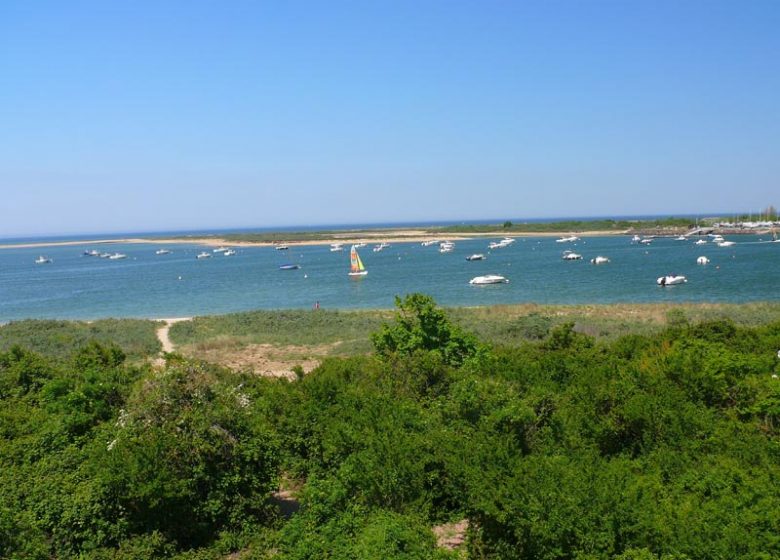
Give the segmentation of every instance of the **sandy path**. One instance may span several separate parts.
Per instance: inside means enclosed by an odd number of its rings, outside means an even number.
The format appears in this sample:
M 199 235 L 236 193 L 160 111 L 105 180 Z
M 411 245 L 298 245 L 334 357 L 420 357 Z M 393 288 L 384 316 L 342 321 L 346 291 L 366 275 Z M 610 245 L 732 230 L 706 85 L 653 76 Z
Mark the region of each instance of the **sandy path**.
M 162 353 L 169 353 L 174 351 L 174 346 L 169 337 L 169 330 L 172 325 L 179 322 L 191 320 L 191 317 L 185 317 L 181 318 L 174 318 L 160 319 L 165 323 L 156 332 L 158 338 L 162 346 Z

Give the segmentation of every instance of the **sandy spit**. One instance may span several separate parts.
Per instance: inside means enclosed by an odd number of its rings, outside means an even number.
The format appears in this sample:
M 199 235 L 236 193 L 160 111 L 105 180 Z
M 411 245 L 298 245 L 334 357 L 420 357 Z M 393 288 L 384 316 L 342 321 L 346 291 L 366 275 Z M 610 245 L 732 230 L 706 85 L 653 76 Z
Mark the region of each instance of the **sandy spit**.
M 362 241 L 374 243 L 411 242 L 419 242 L 444 239 L 455 241 L 479 238 L 524 237 L 558 237 L 572 234 L 572 232 L 537 232 L 507 233 L 499 231 L 484 233 L 437 235 L 419 230 L 378 230 L 373 232 L 335 234 L 327 239 L 283 242 L 289 246 L 304 246 L 327 245 L 334 243 L 342 243 L 346 245 Z M 116 244 L 139 244 L 143 243 L 159 245 L 193 244 L 210 247 L 227 246 L 236 247 L 273 246 L 277 243 L 267 242 L 231 241 L 219 238 L 178 237 L 180 238 L 128 238 L 25 243 L 21 244 L 0 244 L 0 249 L 43 248 L 47 247 Z M 579 236 L 585 237 L 623 235 L 626 232 L 604 231 L 574 232 Z

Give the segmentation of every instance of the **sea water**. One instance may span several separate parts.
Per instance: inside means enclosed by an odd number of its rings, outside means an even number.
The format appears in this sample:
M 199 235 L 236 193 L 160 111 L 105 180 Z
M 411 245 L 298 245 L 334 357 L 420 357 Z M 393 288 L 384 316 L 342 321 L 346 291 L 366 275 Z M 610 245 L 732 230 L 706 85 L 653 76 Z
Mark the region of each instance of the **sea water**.
M 574 243 L 557 243 L 554 238 L 520 238 L 505 249 L 488 250 L 489 237 L 456 242 L 454 252 L 440 254 L 437 245 L 424 247 L 417 243 L 395 243 L 380 252 L 372 252 L 372 245 L 358 249 L 369 275 L 358 279 L 349 278 L 349 249 L 332 253 L 327 245 L 292 246 L 285 252 L 269 247 L 238 247 L 236 255 L 227 257 L 204 246 L 171 244 L 171 255 L 155 255 L 161 244 L 117 244 L 8 249 L 0 250 L 0 321 L 34 318 L 94 319 L 108 317 L 174 317 L 224 313 L 256 309 L 311 308 L 317 301 L 323 309 L 392 308 L 395 296 L 416 292 L 431 294 L 441 305 L 468 306 L 533 302 L 549 304 L 772 301 L 780 299 L 780 245 L 749 235 L 730 237 L 737 243 L 730 247 L 718 247 L 711 242 L 697 247 L 692 240 L 657 238 L 649 245 L 634 244 L 625 236 L 588 237 Z M 471 277 L 497 273 L 511 280 L 507 285 L 470 286 Z M 689 279 L 687 284 L 663 288 L 655 280 L 665 274 L 683 274 Z M 85 249 L 126 253 L 127 259 L 111 260 L 81 255 Z M 560 257 L 567 248 L 583 255 L 583 261 L 565 261 Z M 609 264 L 591 265 L 589 260 L 599 255 L 611 258 Z M 42 254 L 54 259 L 52 264 L 34 264 L 36 257 Z M 486 254 L 484 261 L 465 261 L 472 252 Z M 298 270 L 279 270 L 280 264 L 300 264 Z M 711 262 L 704 266 L 695 264 L 698 256 L 707 256 Z M 196 260 L 196 255 L 206 249 L 213 258 Z

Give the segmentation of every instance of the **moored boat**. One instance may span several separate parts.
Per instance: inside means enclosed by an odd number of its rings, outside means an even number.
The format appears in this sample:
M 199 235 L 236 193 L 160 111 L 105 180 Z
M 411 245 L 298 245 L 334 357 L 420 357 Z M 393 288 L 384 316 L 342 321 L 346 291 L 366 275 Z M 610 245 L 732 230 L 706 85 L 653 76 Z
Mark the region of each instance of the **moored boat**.
M 485 256 L 482 254 L 473 254 L 471 255 L 466 257 L 467 262 L 468 261 L 473 261 L 484 260 Z
M 610 262 L 610 259 L 606 257 L 602 256 L 598 256 L 590 260 L 591 263 L 596 265 L 605 264 Z
M 494 284 L 507 283 L 510 281 L 503 276 L 491 274 L 491 275 L 478 276 L 473 278 L 469 281 L 469 284 L 476 285 L 483 285 Z
M 668 275 L 657 278 L 657 284 L 662 287 L 675 285 L 687 283 L 687 278 L 682 275 Z

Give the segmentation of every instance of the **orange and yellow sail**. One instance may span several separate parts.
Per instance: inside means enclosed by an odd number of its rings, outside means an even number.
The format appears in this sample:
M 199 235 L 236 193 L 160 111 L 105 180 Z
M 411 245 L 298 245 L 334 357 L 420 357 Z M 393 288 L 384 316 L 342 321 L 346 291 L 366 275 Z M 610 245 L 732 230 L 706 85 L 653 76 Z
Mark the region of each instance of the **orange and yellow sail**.
M 362 275 L 366 274 L 365 268 L 362 262 L 358 253 L 355 246 L 352 245 L 350 253 L 350 275 Z

